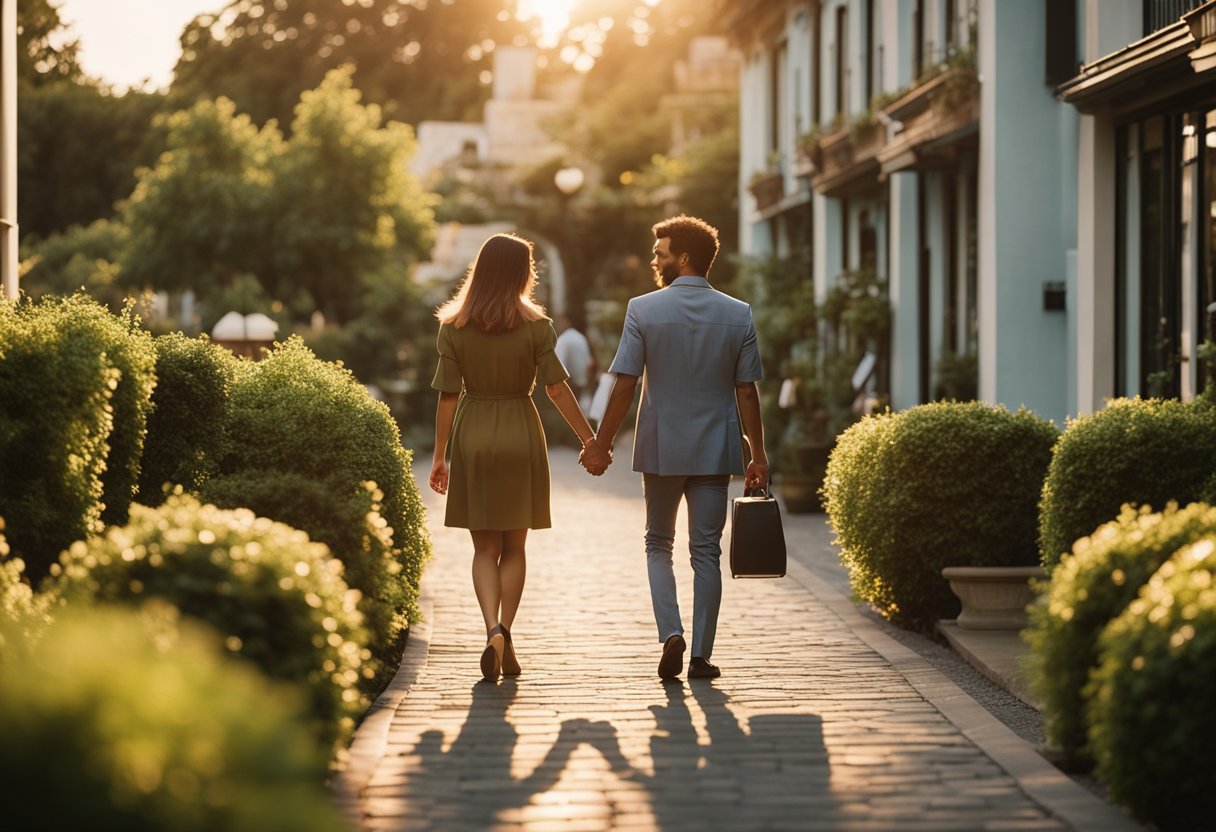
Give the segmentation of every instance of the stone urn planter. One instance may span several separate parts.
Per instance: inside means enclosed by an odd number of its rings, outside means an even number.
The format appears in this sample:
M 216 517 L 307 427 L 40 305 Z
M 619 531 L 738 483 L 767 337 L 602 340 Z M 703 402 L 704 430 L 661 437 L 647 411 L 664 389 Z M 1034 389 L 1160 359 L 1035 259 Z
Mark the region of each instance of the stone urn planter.
M 993 630 L 1021 630 L 1027 625 L 1026 607 L 1034 601 L 1035 594 L 1030 581 L 1045 578 L 1043 567 L 1037 566 L 979 567 L 964 566 L 943 568 L 942 575 L 949 581 L 951 589 L 962 603 L 962 610 L 957 619 L 957 626 L 966 629 Z

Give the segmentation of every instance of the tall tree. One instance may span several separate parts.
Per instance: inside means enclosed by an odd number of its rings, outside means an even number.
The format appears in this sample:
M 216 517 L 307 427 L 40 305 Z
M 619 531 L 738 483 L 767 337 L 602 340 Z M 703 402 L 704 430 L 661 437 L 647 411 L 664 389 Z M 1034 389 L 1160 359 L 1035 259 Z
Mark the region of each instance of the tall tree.
M 385 118 L 415 124 L 426 119 L 459 119 L 478 116 L 488 91 L 486 80 L 494 43 L 510 42 L 525 29 L 511 14 L 515 4 L 509 0 L 363 0 L 342 3 L 332 0 L 234 0 L 218 13 L 198 16 L 182 34 L 182 52 L 171 91 L 177 104 L 188 104 L 200 98 L 228 97 L 260 124 L 273 117 L 288 126 L 299 94 L 317 86 L 329 70 L 347 64 L 355 66 L 354 85 L 366 95 L 368 101 L 382 106 Z
M 247 116 L 237 115 L 233 102 L 223 99 L 207 101 L 163 119 L 167 130 L 166 149 L 154 167 L 140 170 L 136 188 L 123 207 L 121 218 L 129 233 L 128 247 L 122 259 L 124 281 L 136 285 L 167 289 L 194 289 L 204 294 L 214 285 L 228 285 L 245 273 L 268 278 L 269 209 L 273 184 L 269 168 L 273 157 L 281 152 L 282 138 L 274 125 L 259 130 Z
M 78 61 L 79 40 L 71 37 L 67 27 L 60 17 L 58 7 L 49 0 L 19 0 L 16 11 L 18 52 L 17 57 L 17 75 L 20 81 L 33 85 L 63 80 L 74 81 L 82 80 L 83 74 Z
M 398 122 L 382 125 L 379 107 L 363 104 L 351 81 L 352 69 L 332 70 L 316 90 L 305 92 L 298 105 L 291 138 L 285 141 L 274 123 L 259 128 L 229 100 L 203 101 L 167 119 L 167 147 L 155 167 L 139 172 L 139 183 L 121 213 L 130 239 L 121 263 L 123 282 L 169 289 L 192 288 L 205 295 L 254 275 L 269 296 L 303 310 L 321 309 L 331 320 L 346 321 L 359 312 L 366 277 L 392 268 L 404 279 L 407 264 L 429 250 L 434 224 L 430 197 L 406 168 L 416 147 L 411 128 Z
M 57 83 L 21 84 L 18 100 L 18 205 L 22 236 L 44 237 L 77 224 L 84 225 L 114 215 L 116 203 L 132 192 L 137 167 L 154 162 L 163 138 L 151 125 L 163 106 L 162 94 L 131 91 L 119 96 L 86 81 L 64 81 Z
M 280 280 L 307 291 L 326 316 L 346 321 L 356 313 L 361 292 L 360 279 L 395 263 L 404 280 L 406 264 L 430 251 L 434 223 L 431 197 L 406 167 L 417 148 L 411 127 L 395 121 L 382 126 L 380 107 L 361 104 L 361 93 L 353 87 L 351 67 L 331 71 L 317 89 L 304 93 L 296 110 L 290 141 L 274 162 L 275 194 L 273 243 L 274 269 Z

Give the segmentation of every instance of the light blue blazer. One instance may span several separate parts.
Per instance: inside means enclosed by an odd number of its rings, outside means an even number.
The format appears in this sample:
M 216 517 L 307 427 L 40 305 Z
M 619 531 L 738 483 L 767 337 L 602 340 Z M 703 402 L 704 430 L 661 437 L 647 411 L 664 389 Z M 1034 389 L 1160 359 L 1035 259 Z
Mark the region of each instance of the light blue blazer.
M 664 288 L 629 301 L 621 341 L 609 372 L 642 377 L 642 391 L 634 442 L 633 471 L 660 475 L 705 475 L 742 474 L 744 470 L 734 384 L 761 380 L 762 370 L 750 305 L 713 289 L 704 277 L 681 276 Z

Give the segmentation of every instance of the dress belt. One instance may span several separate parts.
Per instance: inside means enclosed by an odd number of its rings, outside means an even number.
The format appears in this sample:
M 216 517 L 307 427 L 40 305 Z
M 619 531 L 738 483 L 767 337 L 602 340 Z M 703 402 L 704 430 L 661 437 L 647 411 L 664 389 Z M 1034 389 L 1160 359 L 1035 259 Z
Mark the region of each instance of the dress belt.
M 477 394 L 466 391 L 463 394 L 465 398 L 477 401 L 501 401 L 524 398 L 530 398 L 531 392 L 524 392 L 501 394 Z

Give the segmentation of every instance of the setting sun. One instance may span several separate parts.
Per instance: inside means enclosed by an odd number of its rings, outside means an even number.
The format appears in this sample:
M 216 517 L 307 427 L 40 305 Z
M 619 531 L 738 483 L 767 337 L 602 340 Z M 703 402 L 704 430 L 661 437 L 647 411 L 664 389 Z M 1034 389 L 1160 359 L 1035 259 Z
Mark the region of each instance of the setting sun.
M 517 15 L 522 20 L 536 19 L 540 22 L 541 30 L 539 40 L 540 46 L 553 46 L 570 24 L 570 12 L 578 0 L 520 0 Z

